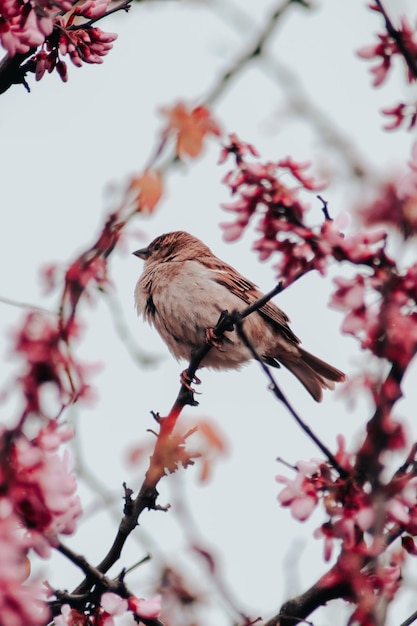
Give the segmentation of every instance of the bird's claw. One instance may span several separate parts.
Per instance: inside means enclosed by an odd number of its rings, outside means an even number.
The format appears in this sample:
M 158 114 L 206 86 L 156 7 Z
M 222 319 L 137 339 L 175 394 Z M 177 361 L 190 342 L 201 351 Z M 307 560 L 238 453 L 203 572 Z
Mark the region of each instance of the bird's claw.
M 222 338 L 217 336 L 214 332 L 213 328 L 210 327 L 205 330 L 206 336 L 205 335 L 206 341 L 209 345 L 214 347 L 220 351 L 223 351 L 223 343 Z
M 193 383 L 197 385 L 201 384 L 201 380 L 195 375 L 191 379 L 188 375 L 187 370 L 185 370 L 181 372 L 180 377 L 180 381 L 183 386 L 189 391 L 192 393 L 198 393 L 191 386 Z

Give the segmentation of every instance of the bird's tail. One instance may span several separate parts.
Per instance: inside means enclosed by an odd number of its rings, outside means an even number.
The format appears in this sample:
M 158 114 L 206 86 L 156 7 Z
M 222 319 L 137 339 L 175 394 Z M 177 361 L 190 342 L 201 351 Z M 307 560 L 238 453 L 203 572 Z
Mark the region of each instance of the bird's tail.
M 317 402 L 322 401 L 322 389 L 333 389 L 336 382 L 343 382 L 346 378 L 344 373 L 300 347 L 299 348 L 299 354 L 298 358 L 286 358 L 285 361 L 280 359 L 284 366 L 292 372 L 301 382 Z

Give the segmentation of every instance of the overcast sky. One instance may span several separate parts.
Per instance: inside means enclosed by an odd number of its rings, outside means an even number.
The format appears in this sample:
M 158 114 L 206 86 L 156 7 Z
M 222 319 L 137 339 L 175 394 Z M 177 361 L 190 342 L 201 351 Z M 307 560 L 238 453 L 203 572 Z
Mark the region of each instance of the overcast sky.
M 118 32 L 119 38 L 101 66 L 70 67 L 67 85 L 54 74 L 37 83 L 29 76 L 30 94 L 17 85 L 3 95 L 0 121 L 3 224 L 0 233 L 0 296 L 52 308 L 55 300 L 43 296 L 38 270 L 53 261 L 65 264 L 95 239 L 106 212 L 112 209 L 107 190 L 141 170 L 155 146 L 163 122 L 159 110 L 180 100 L 202 103 L 220 78 L 252 44 L 278 3 L 266 0 L 251 0 L 201 2 L 146 2 L 133 6 L 129 14 L 117 14 L 101 23 L 102 30 Z M 352 180 L 345 158 L 325 144 L 306 114 L 298 116 L 281 79 L 291 71 L 316 112 L 325 117 L 358 160 L 382 179 L 406 164 L 414 137 L 404 132 L 386 133 L 379 110 L 409 96 L 399 66 L 386 87 L 372 90 L 369 64 L 355 56 L 356 49 L 373 42 L 382 21 L 366 8 L 366 2 L 318 1 L 310 12 L 294 5 L 280 22 L 261 59 L 251 63 L 233 79 L 213 105 L 213 113 L 226 133 L 234 132 L 257 147 L 264 159 L 277 159 L 290 155 L 297 160 L 311 160 L 330 182 L 325 194 L 332 215 L 351 211 L 366 191 Z M 310 535 L 324 520 L 319 512 L 308 525 L 296 523 L 276 501 L 275 475 L 285 471 L 275 460 L 279 455 L 290 463 L 320 455 L 271 395 L 261 372 L 254 363 L 238 373 L 201 372 L 200 407 L 186 410 L 185 415 L 212 418 L 229 441 L 229 455 L 216 469 L 212 482 L 205 486 L 198 485 L 198 472 L 192 469 L 180 477 L 202 536 L 219 558 L 225 576 L 243 609 L 268 618 L 285 598 L 306 589 L 327 568 L 322 559 L 322 545 Z M 229 196 L 221 180 L 228 166 L 217 166 L 219 146 L 210 140 L 202 159 L 170 171 L 166 180 L 166 194 L 153 218 L 132 222 L 128 243 L 111 261 L 111 274 L 127 327 L 143 351 L 162 357 L 154 369 L 139 369 L 116 334 L 107 304 L 81 308 L 85 329 L 79 352 L 86 361 L 103 364 L 94 378 L 98 398 L 92 407 L 72 412 L 84 454 L 99 481 L 115 494 L 120 493 L 123 479 L 136 488 L 141 482 L 143 466 L 134 471 L 126 465 L 126 452 L 132 444 L 153 439 L 145 430 L 153 426 L 149 411 L 167 412 L 178 393 L 181 365 L 176 363 L 154 331 L 136 317 L 132 293 L 143 263 L 129 253 L 162 232 L 182 228 L 200 237 L 218 254 L 266 290 L 272 287 L 276 279 L 269 264 L 260 264 L 251 249 L 254 231 L 235 244 L 223 243 L 219 224 L 232 218 L 219 207 Z M 312 275 L 294 285 L 277 300 L 292 320 L 292 326 L 306 348 L 352 375 L 366 357 L 352 339 L 340 335 L 341 315 L 327 307 L 332 280 Z M 345 432 L 350 450 L 357 444 L 371 407 L 360 397 L 354 412 L 335 394 L 327 393 L 324 402 L 318 406 L 288 372 L 280 371 L 278 378 L 293 404 L 330 448 L 334 446 L 337 433 Z M 151 544 L 156 557 L 177 563 L 185 560 L 187 540 L 172 513 L 144 513 L 137 535 L 142 545 L 130 541 L 122 562 L 128 567 L 147 552 Z M 94 563 L 101 559 L 114 537 L 115 523 L 106 513 L 90 517 L 68 543 Z M 10 331 L 18 325 L 23 313 L 17 308 L 1 304 L 1 350 L 4 379 L 9 380 L 17 365 L 10 361 Z M 51 567 L 41 565 L 53 586 L 72 589 L 80 575 L 58 556 Z M 415 366 L 404 383 L 405 399 L 398 406 L 399 415 L 411 418 L 416 403 Z M 390 0 L 385 6 L 394 13 L 406 8 L 413 24 L 417 17 L 413 1 Z M 161 482 L 161 504 L 176 501 L 175 479 Z M 128 583 L 142 582 L 139 595 L 149 595 L 150 567 L 144 567 Z M 85 508 L 98 500 L 91 490 L 80 483 Z M 9 422 L 16 400 L 0 407 L 2 418 Z M 400 623 L 411 611 L 406 599 L 393 622 Z M 298 579 L 286 563 L 289 554 L 298 564 Z M 215 615 L 207 624 L 222 624 Z M 312 209 L 320 220 L 319 206 Z

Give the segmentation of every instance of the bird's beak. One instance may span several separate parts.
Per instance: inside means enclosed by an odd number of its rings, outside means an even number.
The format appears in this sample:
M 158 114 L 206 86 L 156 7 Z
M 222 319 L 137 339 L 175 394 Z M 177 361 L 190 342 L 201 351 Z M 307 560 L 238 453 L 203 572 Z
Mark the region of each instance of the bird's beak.
M 132 254 L 144 260 L 146 260 L 150 255 L 150 253 L 149 248 L 143 248 L 135 251 Z

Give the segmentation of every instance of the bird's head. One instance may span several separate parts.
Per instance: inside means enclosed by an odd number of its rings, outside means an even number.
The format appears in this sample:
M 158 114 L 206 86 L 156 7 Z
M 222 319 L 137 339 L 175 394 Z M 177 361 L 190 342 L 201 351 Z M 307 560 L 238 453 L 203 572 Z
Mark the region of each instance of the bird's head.
M 135 251 L 133 254 L 142 259 L 147 263 L 159 263 L 175 261 L 183 261 L 197 258 L 201 255 L 211 251 L 199 239 L 184 231 L 175 231 L 158 236 L 146 247 Z

